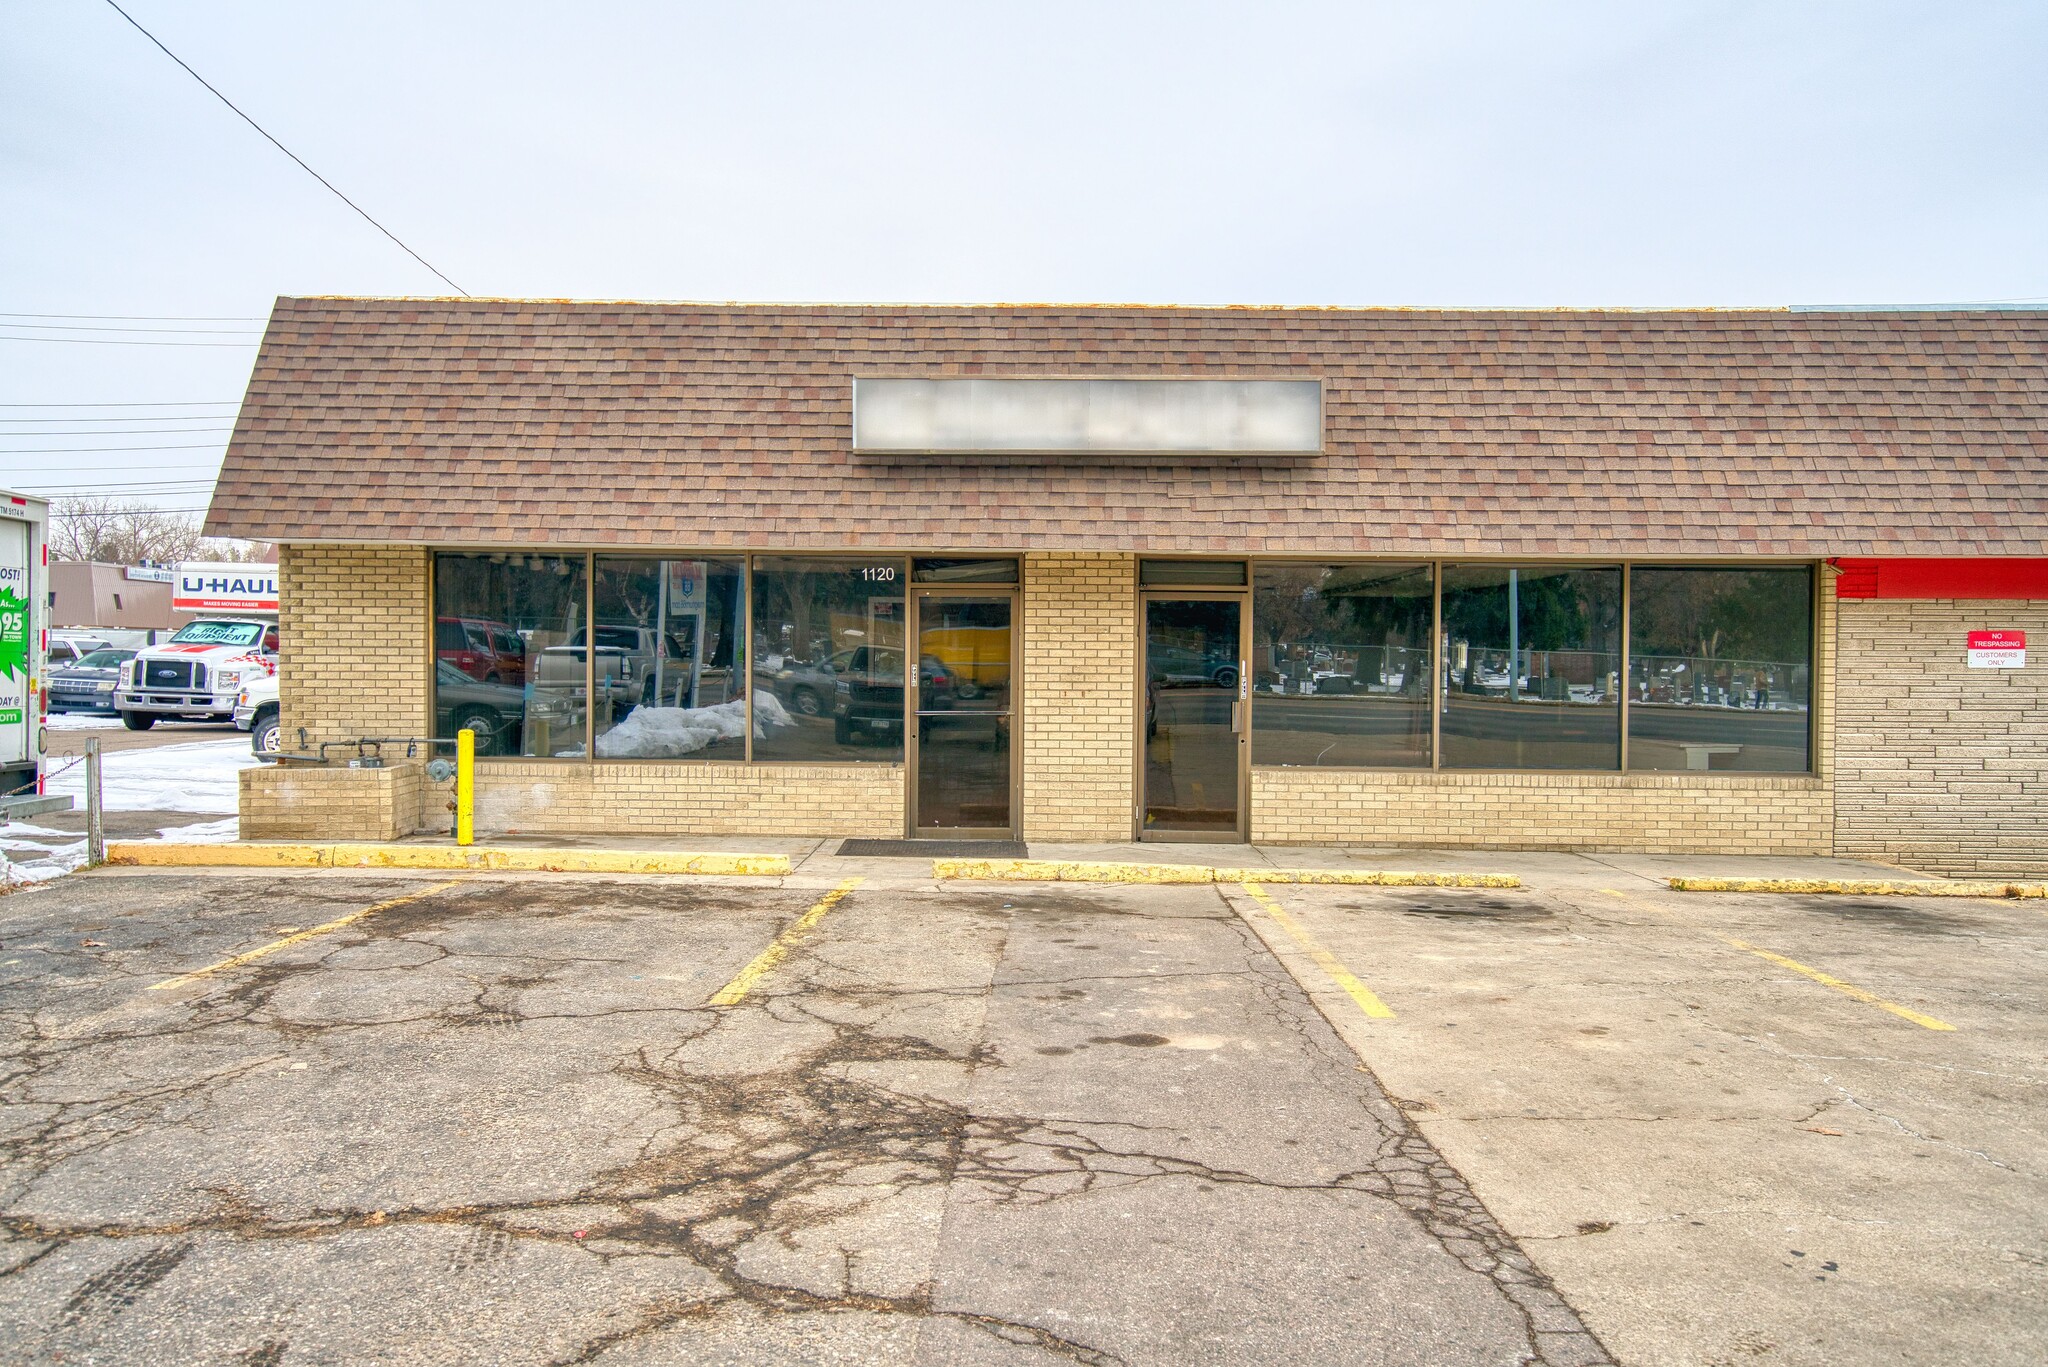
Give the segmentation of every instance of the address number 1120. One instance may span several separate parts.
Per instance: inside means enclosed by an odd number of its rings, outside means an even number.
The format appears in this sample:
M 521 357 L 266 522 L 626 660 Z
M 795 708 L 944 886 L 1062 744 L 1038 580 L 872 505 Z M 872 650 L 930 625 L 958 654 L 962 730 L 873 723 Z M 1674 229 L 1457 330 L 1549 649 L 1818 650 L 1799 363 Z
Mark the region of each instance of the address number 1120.
M 897 579 L 898 571 L 897 567 L 892 566 L 864 567 L 861 572 L 863 579 L 870 582 L 893 582 Z

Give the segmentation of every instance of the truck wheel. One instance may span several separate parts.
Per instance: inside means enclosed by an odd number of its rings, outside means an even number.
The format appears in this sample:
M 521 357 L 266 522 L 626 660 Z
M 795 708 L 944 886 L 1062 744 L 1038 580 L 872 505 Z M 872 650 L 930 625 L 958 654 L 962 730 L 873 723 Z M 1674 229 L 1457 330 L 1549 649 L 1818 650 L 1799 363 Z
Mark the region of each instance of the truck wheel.
M 1226 689 L 1235 688 L 1238 681 L 1238 676 L 1235 668 L 1225 666 L 1216 670 L 1212 677 L 1212 682 L 1216 687 Z
M 850 745 L 854 743 L 855 737 L 855 731 L 851 719 L 843 716 L 835 717 L 834 729 L 835 733 L 835 742 L 840 745 Z
M 155 714 L 136 712 L 121 712 L 121 718 L 126 728 L 135 731 L 145 731 L 153 727 L 157 719 Z
M 271 758 L 279 752 L 281 727 L 279 713 L 267 710 L 256 718 L 251 731 L 252 752 L 260 757 Z

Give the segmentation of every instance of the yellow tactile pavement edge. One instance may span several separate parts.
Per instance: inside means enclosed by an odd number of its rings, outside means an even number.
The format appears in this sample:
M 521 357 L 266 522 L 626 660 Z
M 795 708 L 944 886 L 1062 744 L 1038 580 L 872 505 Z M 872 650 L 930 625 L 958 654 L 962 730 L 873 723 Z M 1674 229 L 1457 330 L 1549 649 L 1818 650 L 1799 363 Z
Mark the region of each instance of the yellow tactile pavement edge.
M 108 844 L 107 864 L 124 866 L 193 867 L 354 868 L 703 875 L 780 877 L 792 873 L 791 861 L 784 855 L 629 851 L 552 848 L 521 849 L 398 845 L 369 843 L 189 844 L 139 842 Z
M 2048 884 L 1981 880 L 1865 880 L 1696 877 L 1670 877 L 1669 886 L 1675 891 L 1696 892 L 1804 894 L 1840 894 L 1874 896 L 1915 896 L 1999 898 L 2048 898 Z
M 1511 888 L 1523 886 L 1518 876 L 1494 874 L 1455 874 L 1343 869 L 1228 868 L 1191 865 L 1082 861 L 979 859 L 934 859 L 933 875 L 940 880 L 1039 881 L 1138 884 L 1208 884 L 1212 883 L 1331 884 L 1406 887 L 1466 887 Z

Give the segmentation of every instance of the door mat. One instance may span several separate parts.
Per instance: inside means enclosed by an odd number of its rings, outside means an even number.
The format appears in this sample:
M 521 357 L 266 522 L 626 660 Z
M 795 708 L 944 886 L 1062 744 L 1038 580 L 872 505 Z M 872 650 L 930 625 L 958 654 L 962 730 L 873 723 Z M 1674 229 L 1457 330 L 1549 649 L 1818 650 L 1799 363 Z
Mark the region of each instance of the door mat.
M 836 853 L 842 856 L 924 858 L 954 857 L 999 859 L 1028 857 L 1026 843 L 1018 841 L 984 840 L 898 839 L 851 838 L 843 841 Z

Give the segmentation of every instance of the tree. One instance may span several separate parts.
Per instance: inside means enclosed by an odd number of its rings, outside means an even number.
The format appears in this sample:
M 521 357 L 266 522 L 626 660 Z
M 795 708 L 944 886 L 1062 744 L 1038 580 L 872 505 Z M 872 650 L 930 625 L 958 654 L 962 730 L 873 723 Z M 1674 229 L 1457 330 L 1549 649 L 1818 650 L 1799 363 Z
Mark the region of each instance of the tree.
M 166 512 L 135 502 L 101 496 L 55 499 L 51 509 L 50 542 L 53 559 L 128 564 L 145 562 L 170 563 L 196 558 L 202 542 L 198 520 L 190 515 Z
M 267 543 L 201 537 L 199 520 L 189 514 L 169 513 L 140 503 L 105 497 L 74 497 L 52 502 L 49 539 L 52 559 L 125 564 L 143 563 L 170 564 L 190 560 L 247 563 L 273 562 L 276 558 L 275 547 Z

